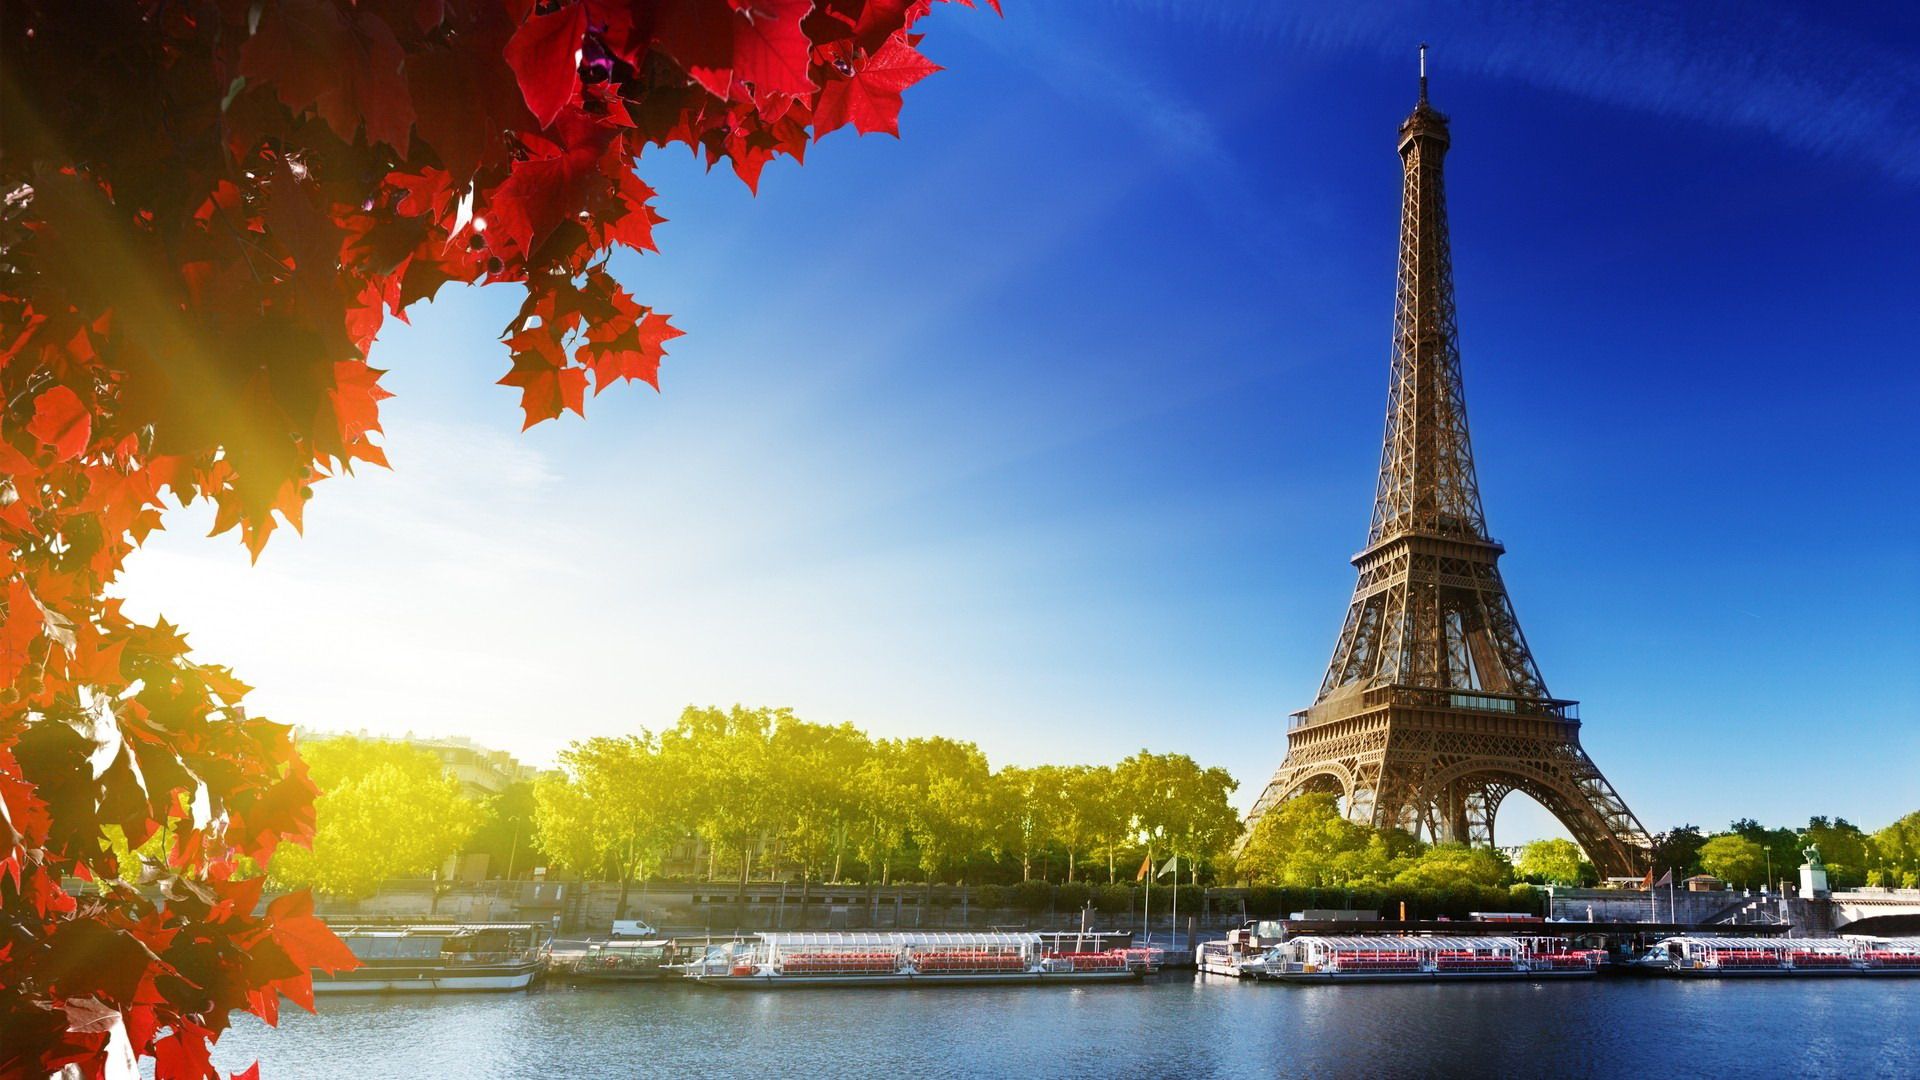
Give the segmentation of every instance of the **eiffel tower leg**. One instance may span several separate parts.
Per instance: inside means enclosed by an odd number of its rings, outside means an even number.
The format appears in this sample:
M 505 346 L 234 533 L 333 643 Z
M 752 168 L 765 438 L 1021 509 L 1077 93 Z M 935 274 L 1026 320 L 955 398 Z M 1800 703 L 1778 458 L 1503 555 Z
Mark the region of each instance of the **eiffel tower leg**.
M 1495 847 L 1494 822 L 1500 804 L 1511 790 L 1510 786 L 1494 782 L 1487 782 L 1475 786 L 1468 793 L 1466 801 L 1467 831 L 1467 842 L 1476 846 Z
M 1471 788 L 1465 781 L 1455 781 L 1444 788 L 1435 807 L 1441 832 L 1435 839 L 1443 843 L 1469 843 L 1471 839 L 1468 806 Z

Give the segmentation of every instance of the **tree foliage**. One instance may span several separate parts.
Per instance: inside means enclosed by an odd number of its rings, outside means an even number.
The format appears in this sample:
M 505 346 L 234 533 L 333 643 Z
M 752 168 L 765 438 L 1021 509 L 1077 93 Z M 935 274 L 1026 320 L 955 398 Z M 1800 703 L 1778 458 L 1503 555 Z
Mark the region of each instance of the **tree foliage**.
M 1705 838 L 1698 826 L 1687 824 L 1655 834 L 1652 865 L 1657 875 L 1670 870 L 1679 878 L 1698 871 L 1698 855 Z
M 1156 754 L 1143 750 L 1118 764 L 1113 775 L 1124 809 L 1131 814 L 1133 827 L 1150 851 L 1166 856 L 1203 859 L 1228 849 L 1243 830 L 1238 814 L 1227 800 L 1238 784 L 1224 768 L 1202 768 L 1186 754 Z
M 1579 846 L 1570 840 L 1555 838 L 1533 841 L 1523 846 L 1519 859 L 1515 862 L 1514 871 L 1521 878 L 1533 882 L 1569 886 L 1590 885 L 1597 882 L 1597 872 L 1591 863 L 1586 860 Z
M 1398 829 L 1376 829 L 1347 820 L 1341 813 L 1336 797 L 1328 793 L 1311 793 L 1297 797 L 1262 815 L 1241 851 L 1236 865 L 1241 876 L 1255 883 L 1302 888 L 1380 886 L 1391 883 L 1397 873 L 1411 866 L 1423 848 L 1412 836 Z
M 527 298 L 502 335 L 526 424 L 585 408 L 586 390 L 636 380 L 652 384 L 674 326 L 612 279 L 606 257 L 615 246 L 651 251 L 659 216 L 635 167 L 647 148 L 682 144 L 755 186 L 766 164 L 840 127 L 895 133 L 902 91 L 936 69 L 918 50 L 927 0 L 144 0 L 88 5 L 18 0 L 0 21 L 0 605 L 0 926 L 0 1071 L 97 1070 L 116 1032 L 163 1077 L 208 1075 L 207 1049 L 237 1007 L 271 1016 L 281 990 L 304 1002 L 308 966 L 351 962 L 292 897 L 254 914 L 260 881 L 235 874 L 312 835 L 316 790 L 283 728 L 238 711 L 245 687 L 220 668 L 193 663 L 175 627 L 131 620 L 106 589 L 171 502 L 211 501 L 216 534 L 235 529 L 255 556 L 278 524 L 299 528 L 315 482 L 362 464 L 380 465 L 380 375 L 366 355 L 383 322 L 449 283 L 514 283 Z M 115 849 L 140 848 L 163 830 L 169 838 L 166 866 L 121 866 Z M 59 886 L 69 872 L 96 883 L 78 903 Z M 158 885 L 162 902 L 145 900 L 126 879 Z
M 1210 866 L 1238 836 L 1238 818 L 1226 798 L 1233 782 L 1222 769 L 1203 769 L 1182 755 L 1139 754 L 1121 766 L 1008 766 L 994 771 L 976 744 L 942 737 L 874 740 L 853 726 L 810 723 L 786 710 L 736 707 L 690 707 L 661 738 L 593 739 L 574 744 L 563 756 L 565 771 L 536 784 L 541 845 L 565 866 L 588 874 L 629 873 L 607 859 L 603 841 L 609 809 L 650 789 L 659 817 L 649 833 L 657 845 L 696 835 L 743 877 L 756 862 L 765 876 L 797 876 L 804 882 L 854 876 L 885 883 L 907 870 L 927 881 L 969 882 L 1011 866 L 1019 879 L 1048 878 L 1054 866 L 1070 871 L 1078 854 L 1101 849 L 1139 853 L 1151 839 L 1164 855 L 1178 846 L 1185 866 Z M 1146 804 L 1127 778 L 1151 774 L 1160 801 L 1135 813 L 1124 808 Z M 634 757 L 593 752 L 616 742 Z
M 1724 833 L 1709 837 L 1699 850 L 1699 864 L 1705 872 L 1731 885 L 1745 887 L 1759 883 L 1764 875 L 1764 851 L 1760 844 L 1746 837 L 1733 833 Z
M 1867 835 L 1846 819 L 1814 816 L 1800 835 L 1802 845 L 1816 845 L 1826 867 L 1830 886 L 1836 889 L 1853 888 L 1865 884 L 1868 868 L 1874 860 Z
M 1878 884 L 1891 886 L 1920 887 L 1920 811 L 1914 811 L 1871 835 L 1870 842 L 1874 857 L 1874 873 L 1883 880 Z
M 482 819 L 482 808 L 462 795 L 456 780 L 444 774 L 438 759 L 427 751 L 401 743 L 346 737 L 334 737 L 299 745 L 311 777 L 324 791 L 315 803 L 320 822 L 310 849 L 292 846 L 279 852 L 269 866 L 269 878 L 277 888 L 310 888 L 346 899 L 369 895 L 385 880 L 434 873 L 448 857 L 459 853 Z
M 566 863 L 576 870 L 613 866 L 623 887 L 615 918 L 626 917 L 626 884 L 641 874 L 647 861 L 660 859 L 674 839 L 682 790 L 665 771 L 655 738 L 645 731 L 624 737 L 596 737 L 575 743 L 560 755 L 564 779 L 557 777 L 536 786 L 534 816 L 539 841 L 546 850 L 564 852 Z

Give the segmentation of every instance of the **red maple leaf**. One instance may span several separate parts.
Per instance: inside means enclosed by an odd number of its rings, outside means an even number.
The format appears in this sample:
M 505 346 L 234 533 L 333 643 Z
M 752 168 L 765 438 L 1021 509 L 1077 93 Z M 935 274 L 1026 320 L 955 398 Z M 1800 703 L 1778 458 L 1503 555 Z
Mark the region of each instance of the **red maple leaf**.
M 564 408 L 583 416 L 587 374 L 585 370 L 568 365 L 566 356 L 553 336 L 557 329 L 550 324 L 516 333 L 507 343 L 513 352 L 513 369 L 496 384 L 521 388 L 524 417 L 523 430 L 547 419 L 557 417 Z
M 57 460 L 65 461 L 76 457 L 85 450 L 91 434 L 91 415 L 74 391 L 63 385 L 56 385 L 36 396 L 33 416 L 27 426 L 28 431 L 54 451 Z
M 514 73 L 528 108 L 543 128 L 551 124 L 572 97 L 578 81 L 578 54 L 587 25 L 587 4 L 581 1 L 545 15 L 534 15 L 523 23 L 506 46 L 505 56 Z
M 800 24 L 813 5 L 813 0 L 754 0 L 734 6 L 732 34 L 732 78 L 751 87 L 753 100 L 764 107 L 772 97 L 808 94 L 816 88 L 808 73 L 811 44 Z
M 514 162 L 509 177 L 489 197 L 486 213 L 489 226 L 514 242 L 523 256 L 532 254 L 560 223 L 578 211 L 595 185 L 609 182 L 598 167 L 616 134 L 613 128 L 594 123 L 576 110 L 562 119 L 555 132 L 563 139 L 564 147 L 536 135 L 523 138 L 540 155 Z
M 373 12 L 362 10 L 350 17 L 329 0 L 281 0 L 269 7 L 258 31 L 241 49 L 240 72 L 252 83 L 271 84 L 280 100 L 295 113 L 312 107 L 344 141 L 351 143 L 363 121 L 370 141 L 385 142 L 406 156 L 415 114 L 403 68 L 406 57 L 388 25 Z
M 727 99 L 732 78 L 734 17 L 721 5 L 705 0 L 663 0 L 654 25 L 653 45 L 681 66 L 696 83 L 721 100 Z
M 286 953 L 287 957 L 304 970 L 349 971 L 361 966 L 361 962 L 323 922 L 312 914 L 313 902 L 310 893 L 300 891 L 279 896 L 269 903 L 265 916 L 274 942 Z
M 815 141 L 850 122 L 860 134 L 880 132 L 898 136 L 898 117 L 903 104 L 902 92 L 927 76 L 942 69 L 904 41 L 900 34 L 887 39 L 879 50 L 864 59 L 850 62 L 852 73 L 843 79 L 831 81 L 820 91 L 813 115 Z

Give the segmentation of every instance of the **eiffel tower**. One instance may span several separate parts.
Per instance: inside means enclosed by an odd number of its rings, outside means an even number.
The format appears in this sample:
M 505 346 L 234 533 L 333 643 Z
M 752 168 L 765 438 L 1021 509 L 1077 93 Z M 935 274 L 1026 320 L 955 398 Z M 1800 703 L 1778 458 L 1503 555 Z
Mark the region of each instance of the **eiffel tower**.
M 1496 563 L 1505 549 L 1488 534 L 1468 436 L 1441 165 L 1450 143 L 1447 118 L 1429 105 L 1422 45 L 1419 103 L 1398 130 L 1404 182 L 1389 402 L 1376 496 L 1366 547 L 1352 559 L 1360 578 L 1315 703 L 1291 718 L 1286 756 L 1249 815 L 1249 828 L 1268 810 L 1299 794 L 1323 791 L 1343 796 L 1349 820 L 1403 829 L 1439 841 L 1492 845 L 1494 817 L 1503 798 L 1517 789 L 1534 798 L 1565 825 L 1603 876 L 1640 875 L 1647 867 L 1651 843 L 1645 831 L 1580 745 L 1577 702 L 1550 696 L 1522 633 Z

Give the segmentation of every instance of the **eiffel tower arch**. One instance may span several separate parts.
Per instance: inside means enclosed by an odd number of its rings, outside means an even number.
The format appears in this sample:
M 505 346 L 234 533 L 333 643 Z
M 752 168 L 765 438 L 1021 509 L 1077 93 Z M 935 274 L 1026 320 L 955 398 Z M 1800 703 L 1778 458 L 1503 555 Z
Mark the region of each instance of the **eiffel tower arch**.
M 1432 840 L 1491 845 L 1497 808 L 1515 790 L 1532 797 L 1564 824 L 1603 876 L 1642 874 L 1652 843 L 1644 829 L 1580 745 L 1578 703 L 1550 695 L 1520 628 L 1496 562 L 1506 549 L 1488 534 L 1469 438 L 1459 353 L 1442 166 L 1450 141 L 1447 119 L 1428 102 L 1423 52 L 1419 103 L 1398 131 L 1404 179 L 1389 402 L 1373 512 L 1366 546 L 1353 559 L 1359 580 L 1315 703 L 1291 718 L 1286 756 L 1249 815 L 1249 830 L 1267 810 L 1300 794 L 1322 791 L 1340 794 L 1350 820 L 1399 827 Z

